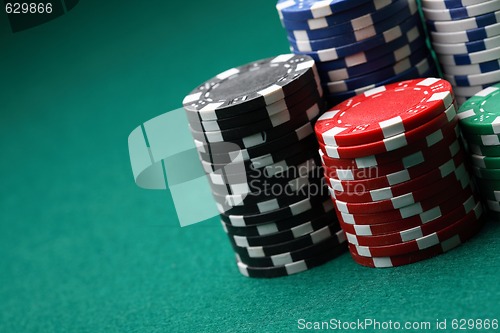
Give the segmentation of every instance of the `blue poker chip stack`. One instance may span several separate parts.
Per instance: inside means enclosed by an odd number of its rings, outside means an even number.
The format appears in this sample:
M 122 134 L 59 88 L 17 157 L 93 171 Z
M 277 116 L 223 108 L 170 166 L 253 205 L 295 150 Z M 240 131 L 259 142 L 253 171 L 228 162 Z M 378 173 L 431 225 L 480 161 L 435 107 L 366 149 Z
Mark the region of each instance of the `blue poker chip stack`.
M 422 8 L 430 35 L 432 44 L 442 68 L 444 78 L 452 83 L 458 104 L 462 104 L 469 98 L 484 89 L 500 81 L 500 0 L 421 0 Z
M 276 7 L 285 30 L 293 53 L 308 55 L 315 60 L 327 100 L 332 105 L 372 88 L 395 82 L 414 78 L 436 76 L 436 67 L 425 42 L 425 36 L 415 0 L 335 0 L 325 1 L 303 0 L 279 0 Z

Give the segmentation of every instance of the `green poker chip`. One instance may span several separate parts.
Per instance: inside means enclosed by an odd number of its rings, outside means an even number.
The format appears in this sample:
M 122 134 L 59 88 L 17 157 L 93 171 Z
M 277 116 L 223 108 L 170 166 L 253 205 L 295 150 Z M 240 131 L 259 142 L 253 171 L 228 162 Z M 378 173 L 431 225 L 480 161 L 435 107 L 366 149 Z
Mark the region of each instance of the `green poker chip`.
M 476 178 L 476 176 L 475 181 L 476 185 L 482 190 L 489 191 L 494 192 L 492 191 L 496 191 L 500 192 L 500 180 Z
M 478 155 L 486 156 L 491 157 L 500 157 L 500 146 L 486 146 L 472 143 L 468 142 L 467 146 L 470 153 L 472 153 Z
M 467 142 L 479 145 L 488 146 L 499 146 L 500 144 L 500 135 L 498 134 L 479 135 L 466 133 L 463 132 L 462 134 L 464 138 Z
M 475 176 L 482 179 L 492 180 L 496 180 L 500 181 L 500 169 L 489 169 L 479 168 L 473 165 L 472 169 L 474 173 Z
M 470 159 L 473 165 L 480 168 L 489 169 L 500 169 L 500 157 L 488 156 L 479 155 L 475 154 L 470 154 Z
M 500 201 L 500 187 L 498 182 L 495 184 L 491 184 L 491 180 L 486 180 L 478 178 L 476 178 L 476 184 L 480 192 L 482 198 L 489 200 Z
M 472 134 L 481 135 L 500 134 L 500 84 L 496 84 L 481 91 L 466 101 L 460 108 L 458 114 L 462 131 Z

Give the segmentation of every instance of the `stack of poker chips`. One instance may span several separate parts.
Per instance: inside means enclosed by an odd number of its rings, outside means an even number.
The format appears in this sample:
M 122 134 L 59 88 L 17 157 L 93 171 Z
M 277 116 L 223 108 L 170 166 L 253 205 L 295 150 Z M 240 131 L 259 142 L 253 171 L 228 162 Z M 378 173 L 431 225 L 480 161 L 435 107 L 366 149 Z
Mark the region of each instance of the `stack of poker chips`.
M 315 130 L 320 147 L 325 174 L 341 225 L 346 234 L 351 254 L 355 261 L 362 265 L 373 267 L 390 267 L 408 264 L 438 255 L 451 249 L 471 238 L 481 227 L 482 206 L 475 193 L 465 162 L 465 155 L 459 140 L 458 124 L 451 86 L 447 81 L 435 78 L 410 80 L 375 88 L 346 101 L 325 112 L 316 123 Z
M 464 103 L 466 99 L 487 87 L 500 81 L 500 1 L 494 0 L 487 1 L 479 0 L 422 0 L 423 13 L 426 19 L 433 47 L 441 64 L 444 78 L 452 83 L 458 104 Z
M 425 42 L 425 36 L 415 0 L 365 0 L 357 1 L 347 0 L 325 1 L 301 0 L 279 0 L 276 6 L 282 23 L 287 33 L 292 52 L 311 56 L 316 63 L 327 100 L 332 105 L 372 88 L 403 80 L 437 75 L 435 64 Z
M 462 131 L 462 135 L 468 148 L 473 171 L 478 188 L 491 216 L 497 219 L 500 218 L 500 110 L 500 83 L 484 89 L 469 99 L 460 107 L 458 115 Z
M 236 254 L 238 268 L 243 275 L 254 277 L 277 277 L 297 273 L 322 264 L 334 258 L 346 250 L 346 241 L 338 221 L 321 173 L 321 162 L 317 153 L 318 146 L 313 127 L 316 120 L 326 108 L 314 61 L 309 56 L 284 54 L 227 70 L 199 86 L 186 97 L 183 102 L 201 162 L 208 178 L 224 229 Z

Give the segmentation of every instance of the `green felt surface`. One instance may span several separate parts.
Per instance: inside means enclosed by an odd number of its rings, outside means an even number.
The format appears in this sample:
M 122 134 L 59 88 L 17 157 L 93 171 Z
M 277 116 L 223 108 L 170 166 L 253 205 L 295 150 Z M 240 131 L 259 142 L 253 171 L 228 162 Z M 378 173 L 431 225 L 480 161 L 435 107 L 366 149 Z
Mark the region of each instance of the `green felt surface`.
M 256 332 L 297 331 L 297 320 L 360 319 L 434 321 L 446 318 L 500 318 L 500 223 L 489 223 L 472 242 L 438 258 L 402 268 L 374 270 L 356 265 L 347 254 L 324 266 L 292 277 L 270 280 L 247 279 L 237 272 L 230 246 L 216 219 L 186 228 L 179 228 L 168 192 L 141 190 L 134 185 L 128 158 L 127 137 L 131 130 L 148 119 L 179 106 L 185 94 L 198 84 L 225 69 L 253 60 L 287 52 L 288 45 L 272 1 L 198 1 L 175 4 L 165 1 L 110 1 L 82 0 L 72 11 L 54 21 L 14 34 L 10 32 L 4 13 L 0 14 L 0 214 L 0 333 L 54 332 Z

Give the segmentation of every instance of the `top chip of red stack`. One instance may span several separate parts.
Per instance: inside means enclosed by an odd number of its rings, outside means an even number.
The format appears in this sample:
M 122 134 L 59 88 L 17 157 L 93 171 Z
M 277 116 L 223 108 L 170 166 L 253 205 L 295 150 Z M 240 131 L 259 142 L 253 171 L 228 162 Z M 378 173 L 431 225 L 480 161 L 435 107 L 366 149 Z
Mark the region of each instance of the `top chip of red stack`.
M 376 141 L 380 141 L 416 128 L 425 124 L 446 110 L 453 102 L 452 86 L 447 81 L 436 78 L 424 78 L 404 81 L 372 89 L 364 93 L 349 99 L 335 106 L 321 116 L 314 127 L 318 140 L 322 143 L 329 146 L 339 146 L 343 147 L 361 145 Z

